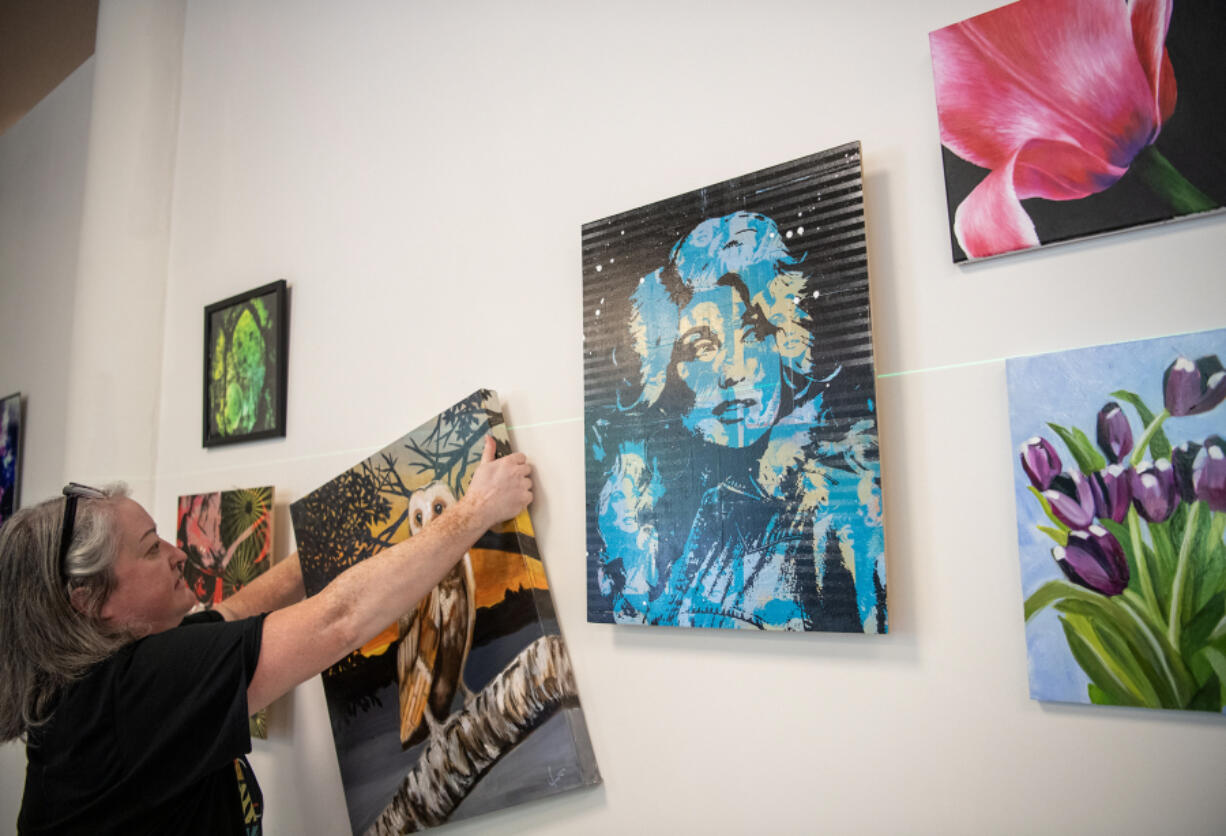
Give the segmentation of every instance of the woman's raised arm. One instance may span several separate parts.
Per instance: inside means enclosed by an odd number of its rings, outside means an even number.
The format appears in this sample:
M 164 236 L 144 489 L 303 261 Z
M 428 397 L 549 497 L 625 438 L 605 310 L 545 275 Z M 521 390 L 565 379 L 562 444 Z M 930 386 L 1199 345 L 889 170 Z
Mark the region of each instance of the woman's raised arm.
M 375 636 L 422 600 L 484 532 L 497 523 L 512 518 L 532 501 L 531 468 L 522 452 L 495 460 L 493 439 L 487 438 L 483 456 L 464 497 L 422 532 L 342 572 L 317 595 L 270 613 L 264 623 L 261 651 L 255 674 L 248 688 L 248 710 L 254 713 L 308 678 L 318 674 Z
M 294 552 L 232 595 L 213 607 L 228 621 L 277 610 L 302 601 L 305 594 L 298 553 Z

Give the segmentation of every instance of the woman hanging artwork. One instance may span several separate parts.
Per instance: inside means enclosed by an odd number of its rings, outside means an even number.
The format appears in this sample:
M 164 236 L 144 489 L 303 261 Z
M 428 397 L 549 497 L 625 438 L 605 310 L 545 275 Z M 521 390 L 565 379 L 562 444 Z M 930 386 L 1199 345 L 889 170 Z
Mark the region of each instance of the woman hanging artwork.
M 881 507 L 859 145 L 851 144 L 584 226 L 584 263 L 589 593 L 589 620 L 699 627 L 884 632 L 887 628 Z

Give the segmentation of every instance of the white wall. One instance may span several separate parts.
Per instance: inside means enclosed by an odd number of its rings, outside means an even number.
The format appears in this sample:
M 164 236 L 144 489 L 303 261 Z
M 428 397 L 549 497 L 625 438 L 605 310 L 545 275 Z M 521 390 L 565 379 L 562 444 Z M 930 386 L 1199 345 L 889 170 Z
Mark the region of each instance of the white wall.
M 153 498 L 165 288 L 174 156 L 178 120 L 177 103 L 185 0 L 104 0 L 99 7 L 95 57 L 96 67 L 77 279 L 72 300 L 75 308 L 65 449 L 74 480 L 94 485 L 123 478 L 137 500 L 148 504 Z
M 0 139 L 0 398 L 19 390 L 28 400 L 25 414 L 21 498 L 26 505 L 58 493 L 65 483 L 65 445 L 76 282 L 95 62 L 90 58 Z M 0 746 L 0 830 L 14 822 L 21 797 L 26 762 L 24 748 L 13 744 Z
M 537 463 L 540 490 L 533 514 L 605 784 L 450 828 L 450 832 L 615 833 L 621 832 L 1094 833 L 1221 833 L 1225 819 L 1226 722 L 1217 717 L 1037 704 L 1028 698 L 1002 357 L 1224 325 L 1226 218 L 1194 221 L 958 269 L 951 264 L 926 32 L 987 8 L 983 0 L 733 3 L 562 2 L 431 4 L 189 1 L 184 31 L 153 511 L 162 528 L 172 529 L 177 494 L 272 482 L 283 506 L 480 385 L 497 389 L 506 405 L 514 443 Z M 892 633 L 886 637 L 756 635 L 590 625 L 585 622 L 579 224 L 854 139 L 862 141 L 878 372 L 915 372 L 878 381 Z M 283 276 L 292 286 L 288 438 L 206 451 L 200 447 L 202 309 L 205 304 Z M 275 707 L 272 736 L 252 757 L 266 794 L 269 834 L 340 834 L 348 829 L 319 681 Z M 290 549 L 287 513 L 281 513 L 279 553 Z M 5 789 L 21 776 L 2 764 Z

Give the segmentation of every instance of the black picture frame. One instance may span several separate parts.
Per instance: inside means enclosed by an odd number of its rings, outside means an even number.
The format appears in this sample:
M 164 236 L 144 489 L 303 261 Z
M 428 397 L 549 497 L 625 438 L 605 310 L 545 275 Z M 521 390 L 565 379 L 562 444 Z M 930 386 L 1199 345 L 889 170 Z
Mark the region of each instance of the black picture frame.
M 288 349 L 288 288 L 286 280 L 281 279 L 206 306 L 204 314 L 202 427 L 204 448 L 286 436 Z M 253 364 L 250 354 L 243 363 L 235 363 L 238 348 L 229 341 L 237 335 L 259 361 Z M 237 401 L 227 404 L 232 387 L 237 389 Z M 223 378 L 219 381 L 214 378 L 218 370 Z M 225 344 L 219 352 L 219 337 Z
M 0 421 L 0 432 L 5 433 L 0 439 L 0 488 L 4 488 L 0 493 L 0 525 L 20 509 L 20 494 L 24 438 L 24 409 L 25 403 L 22 393 L 19 391 L 0 399 L 0 415 L 6 416 L 7 420 Z M 12 455 L 11 467 L 2 459 Z

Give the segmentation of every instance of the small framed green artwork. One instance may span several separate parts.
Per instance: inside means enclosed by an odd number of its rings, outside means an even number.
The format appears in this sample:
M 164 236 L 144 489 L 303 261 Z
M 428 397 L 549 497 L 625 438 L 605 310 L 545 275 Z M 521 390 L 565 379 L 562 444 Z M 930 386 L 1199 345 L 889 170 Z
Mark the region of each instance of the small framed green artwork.
M 209 447 L 286 435 L 286 397 L 288 341 L 288 299 L 285 279 L 274 282 L 205 307 L 204 347 L 203 446 Z

